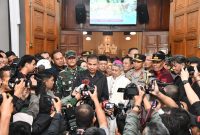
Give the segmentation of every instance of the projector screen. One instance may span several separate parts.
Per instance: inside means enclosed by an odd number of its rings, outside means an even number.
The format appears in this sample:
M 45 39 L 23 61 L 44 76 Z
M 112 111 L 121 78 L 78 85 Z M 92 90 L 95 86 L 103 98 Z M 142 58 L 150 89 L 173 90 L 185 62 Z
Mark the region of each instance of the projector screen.
M 90 24 L 103 25 L 135 25 L 137 21 L 137 14 L 136 10 L 137 6 L 137 0 L 90 0 Z

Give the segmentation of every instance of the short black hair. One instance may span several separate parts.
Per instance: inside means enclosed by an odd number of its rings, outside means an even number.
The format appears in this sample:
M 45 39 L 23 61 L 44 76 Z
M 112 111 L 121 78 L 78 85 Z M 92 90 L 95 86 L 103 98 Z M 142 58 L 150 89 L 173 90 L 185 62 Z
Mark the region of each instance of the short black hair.
M 170 133 L 170 135 L 182 135 L 188 132 L 190 127 L 189 128 L 190 124 L 190 117 L 188 113 L 188 112 L 181 108 L 172 108 L 166 107 L 162 109 L 164 112 L 165 113 L 159 116 L 162 118 L 163 125 L 164 124 Z
M 43 94 L 41 94 L 39 102 L 39 113 L 48 114 L 50 114 L 52 105 L 52 99 L 49 95 Z
M 0 53 L 6 53 L 2 50 L 0 50 Z
M 4 72 L 9 71 L 11 71 L 11 68 L 9 66 L 5 66 L 1 68 L 0 69 L 0 77 L 2 80 L 4 76 Z
M 19 66 L 20 68 L 24 67 L 26 63 L 30 63 L 29 64 L 34 60 L 36 61 L 35 57 L 31 55 L 25 55 L 20 59 Z
M 138 48 L 129 48 L 128 53 L 129 53 L 133 50 L 138 50 Z
M 127 55 L 121 59 L 123 60 L 121 61 L 124 61 L 124 59 L 129 59 L 130 63 L 134 62 L 133 61 L 133 58 Z
M 119 114 L 118 116 L 117 114 L 116 120 L 118 131 L 120 134 L 123 134 L 124 129 L 125 125 L 125 121 L 127 116 L 127 114 Z
M 50 53 L 45 51 L 43 52 L 41 52 L 40 55 L 48 53 L 46 54 L 48 54 Z
M 145 133 L 143 134 L 146 135 L 170 135 L 168 130 L 167 129 L 164 124 L 155 122 L 151 122 L 147 123 L 145 128 L 147 129 Z
M 41 72 L 40 73 L 39 77 L 44 81 L 46 79 L 50 79 L 48 78 L 54 77 L 54 74 L 48 71 L 49 70 L 45 70 Z
M 185 63 L 186 65 L 187 59 L 182 55 L 175 55 L 172 60 L 172 61 L 177 63 L 180 64 Z
M 57 53 L 59 53 L 63 54 L 60 50 L 57 50 L 53 51 L 52 55 L 52 59 L 54 59 L 54 55 Z
M 96 54 L 92 54 L 87 57 L 87 62 L 88 60 L 89 59 L 95 59 L 99 60 L 97 55 Z
M 108 61 L 108 57 L 105 55 L 101 55 L 98 57 L 99 61 Z
M 16 121 L 18 122 L 11 123 L 10 126 L 9 131 L 9 135 L 31 135 L 31 125 L 26 122 L 20 121 Z
M 77 127 L 80 128 L 86 128 L 84 129 L 88 128 L 93 124 L 94 112 L 93 108 L 91 106 L 87 104 L 83 104 L 77 107 L 75 112 Z
M 12 51 L 8 51 L 4 54 L 6 54 L 7 58 L 13 55 L 16 56 L 16 54 Z
M 86 129 L 84 133 L 82 134 L 85 135 L 106 135 L 106 133 L 104 129 L 99 128 L 95 127 L 91 127 L 91 128 Z

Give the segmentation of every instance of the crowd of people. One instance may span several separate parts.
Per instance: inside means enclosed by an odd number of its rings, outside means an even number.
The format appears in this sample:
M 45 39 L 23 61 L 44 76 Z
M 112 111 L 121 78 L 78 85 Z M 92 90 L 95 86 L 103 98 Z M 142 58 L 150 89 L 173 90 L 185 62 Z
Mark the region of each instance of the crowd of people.
M 96 135 L 192 135 L 200 135 L 200 58 L 196 57 L 191 57 L 187 58 L 181 55 L 177 55 L 171 56 L 161 51 L 156 52 L 152 54 L 140 54 L 138 48 L 130 48 L 127 55 L 122 58 L 111 58 L 105 55 L 95 55 L 88 51 L 83 51 L 79 57 L 75 51 L 71 50 L 66 51 L 64 55 L 59 49 L 55 51 L 51 54 L 44 52 L 34 55 L 25 55 L 20 58 L 11 51 L 5 52 L 0 49 L 0 135 Z

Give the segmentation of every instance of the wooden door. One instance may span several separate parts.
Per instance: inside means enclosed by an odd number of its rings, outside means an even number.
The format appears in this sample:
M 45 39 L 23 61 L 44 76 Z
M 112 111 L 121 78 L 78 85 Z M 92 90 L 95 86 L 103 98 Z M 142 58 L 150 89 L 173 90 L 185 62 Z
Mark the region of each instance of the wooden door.
M 198 0 L 174 0 L 171 2 L 170 9 L 170 43 L 172 47 L 172 53 L 175 54 L 182 54 L 188 57 L 191 56 L 200 56 L 200 40 L 199 36 L 200 32 L 200 1 Z
M 80 54 L 82 52 L 83 40 L 83 36 L 81 32 L 77 31 L 62 31 L 61 34 L 61 43 L 60 48 L 63 53 L 67 51 L 68 50 L 73 50 L 77 52 L 77 54 Z
M 168 52 L 169 48 L 168 47 L 168 32 L 144 32 L 143 35 L 143 40 L 142 53 L 154 53 L 160 50 L 163 50 Z
M 25 2 L 26 30 L 26 54 L 33 54 L 40 53 L 44 51 L 51 53 L 56 49 L 58 48 L 59 34 L 58 30 L 59 26 L 59 3 L 55 0 L 26 0 Z

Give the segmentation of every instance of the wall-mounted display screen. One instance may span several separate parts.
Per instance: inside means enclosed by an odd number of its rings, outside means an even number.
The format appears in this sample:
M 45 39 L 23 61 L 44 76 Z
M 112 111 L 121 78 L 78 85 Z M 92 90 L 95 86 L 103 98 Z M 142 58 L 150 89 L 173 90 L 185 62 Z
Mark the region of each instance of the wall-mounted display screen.
M 136 12 L 137 4 L 137 0 L 90 0 L 90 24 L 99 25 L 135 25 L 137 21 L 137 10 Z

